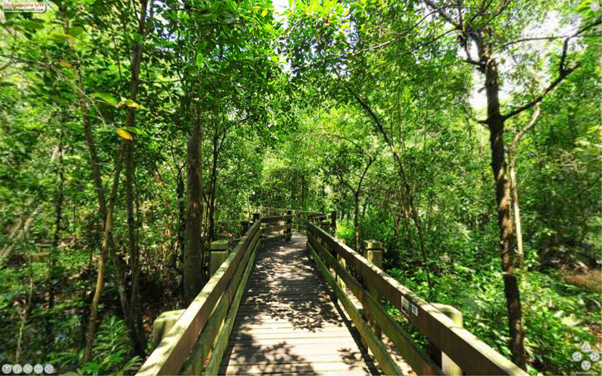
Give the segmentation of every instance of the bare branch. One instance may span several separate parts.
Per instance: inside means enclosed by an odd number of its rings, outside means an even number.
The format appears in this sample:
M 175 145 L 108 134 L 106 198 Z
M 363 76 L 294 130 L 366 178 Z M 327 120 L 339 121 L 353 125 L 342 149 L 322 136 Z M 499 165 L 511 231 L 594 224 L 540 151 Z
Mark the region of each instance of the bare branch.
M 509 154 L 512 160 L 515 155 L 519 144 L 522 138 L 529 130 L 533 128 L 537 121 L 540 115 L 540 105 L 537 105 L 534 110 L 533 114 L 529 123 L 524 127 L 515 135 L 511 144 L 509 148 Z
M 437 11 L 438 14 L 449 23 L 453 25 L 456 29 L 461 30 L 462 30 L 461 26 L 462 25 L 452 18 L 452 16 L 445 12 L 442 7 L 437 6 L 432 0 L 424 0 L 425 3 L 431 8 Z
M 546 95 L 550 92 L 580 66 L 580 64 L 579 64 L 567 69 L 560 73 L 558 77 L 538 96 L 529 102 L 524 105 L 512 110 L 507 114 L 503 116 L 504 120 L 508 119 L 519 114 L 524 111 L 531 108 L 542 101 Z
M 582 38 L 593 37 L 599 37 L 601 34 L 581 34 L 583 35 L 571 36 L 552 36 L 536 37 L 532 37 L 524 38 L 508 42 L 499 47 L 502 49 L 512 45 L 522 43 L 535 41 L 552 40 L 556 40 L 570 38 L 572 39 L 582 37 Z
M 566 60 L 568 52 L 568 46 L 570 40 L 581 35 L 586 31 L 595 27 L 602 23 L 602 19 L 597 19 L 597 20 L 581 29 L 574 34 L 568 37 L 566 37 L 563 43 L 563 48 L 558 70 L 559 72 L 558 77 L 553 81 L 550 84 L 540 95 L 524 105 L 510 111 L 508 114 L 504 115 L 504 119 L 508 119 L 526 110 L 531 108 L 542 101 L 545 96 L 550 92 L 580 66 L 580 62 L 572 67 L 566 69 Z

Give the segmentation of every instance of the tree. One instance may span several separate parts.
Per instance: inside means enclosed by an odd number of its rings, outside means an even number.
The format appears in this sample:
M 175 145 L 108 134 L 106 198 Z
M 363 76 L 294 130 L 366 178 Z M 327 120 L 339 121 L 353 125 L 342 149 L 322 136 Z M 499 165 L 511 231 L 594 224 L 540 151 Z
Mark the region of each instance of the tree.
M 508 26 L 498 22 L 511 7 L 513 2 L 506 0 L 481 6 L 476 4 L 472 6 L 466 3 L 451 14 L 446 11 L 447 8 L 454 8 L 456 4 L 441 5 L 429 0 L 424 0 L 430 9 L 437 12 L 447 23 L 451 24 L 459 36 L 460 43 L 466 53 L 466 62 L 476 66 L 478 71 L 484 76 L 487 101 L 487 118 L 480 122 L 486 125 L 490 133 L 491 164 L 496 190 L 496 199 L 500 232 L 500 252 L 504 274 L 504 287 L 507 303 L 510 337 L 510 345 L 514 362 L 522 368 L 526 368 L 524 342 L 524 333 L 519 285 L 514 270 L 514 252 L 512 248 L 514 226 L 511 215 L 510 181 L 509 177 L 504 136 L 506 121 L 535 106 L 579 67 L 579 62 L 571 66 L 567 62 L 569 43 L 572 39 L 579 37 L 601 23 L 597 21 L 580 28 L 577 32 L 564 38 L 562 50 L 559 60 L 557 73 L 548 85 L 542 89 L 540 93 L 526 102 L 507 111 L 502 111 L 500 96 L 501 85 L 498 59 L 495 54 L 499 49 L 499 42 L 507 39 L 517 29 L 511 29 L 508 33 Z M 512 21 L 512 25 L 523 26 L 526 21 L 519 18 Z M 473 46 L 476 50 L 476 59 L 470 54 Z M 517 43 L 509 40 L 510 44 Z

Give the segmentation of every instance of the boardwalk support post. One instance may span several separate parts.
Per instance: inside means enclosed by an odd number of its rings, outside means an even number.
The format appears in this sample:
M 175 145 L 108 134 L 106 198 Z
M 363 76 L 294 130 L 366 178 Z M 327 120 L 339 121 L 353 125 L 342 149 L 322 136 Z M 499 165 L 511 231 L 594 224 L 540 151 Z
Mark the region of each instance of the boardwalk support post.
M 227 258 L 229 255 L 229 244 L 228 240 L 218 240 L 211 243 L 210 248 L 210 276 L 213 276 L 215 272 L 219 269 L 222 264 Z
M 431 343 L 429 346 L 431 350 L 431 356 L 437 365 L 439 365 L 445 375 L 454 376 L 459 376 L 463 375 L 463 372 L 458 365 L 451 360 L 447 355 L 439 350 Z M 433 303 L 432 305 L 448 317 L 456 324 L 461 327 L 463 324 L 463 317 L 462 312 L 452 306 L 449 305 Z
M 345 259 L 339 255 L 337 253 L 337 260 L 342 267 L 342 268 L 346 270 L 346 266 L 347 264 Z M 337 277 L 336 278 L 337 282 L 345 292 L 346 286 L 344 281 L 337 273 Z M 337 237 L 337 241 L 340 243 L 345 244 L 344 240 L 342 239 L 338 239 Z
M 255 223 L 259 221 L 260 217 L 260 213 L 253 213 L 253 221 L 251 222 Z
M 244 235 L 248 230 L 250 227 L 250 222 L 248 221 L 241 221 L 241 227 L 240 236 L 244 236 Z
M 292 235 L 292 217 L 291 218 L 286 220 L 286 224 L 290 227 L 285 230 L 286 236 L 287 234 L 286 241 L 291 241 Z M 287 214 L 287 215 L 292 216 L 292 211 L 288 209 Z
M 365 255 L 366 259 L 373 264 L 379 268 L 382 268 L 383 252 L 383 246 L 381 242 L 373 240 L 364 240 Z M 364 285 L 370 294 L 373 296 L 376 301 L 380 302 L 382 298 L 376 289 L 373 283 L 368 279 L 364 279 Z M 366 318 L 370 326 L 378 338 L 382 338 L 382 333 L 381 328 L 377 325 L 375 320 L 370 314 L 366 313 Z
M 181 309 L 182 310 L 178 310 L 163 312 L 153 323 L 152 335 L 153 341 L 153 349 L 157 347 L 161 341 L 167 334 L 175 324 L 185 310 Z
M 337 218 L 337 214 L 335 210 L 334 209 L 331 213 L 330 217 L 331 219 L 331 227 L 330 225 L 331 234 L 334 236 L 336 236 L 336 226 L 337 228 L 336 222 Z

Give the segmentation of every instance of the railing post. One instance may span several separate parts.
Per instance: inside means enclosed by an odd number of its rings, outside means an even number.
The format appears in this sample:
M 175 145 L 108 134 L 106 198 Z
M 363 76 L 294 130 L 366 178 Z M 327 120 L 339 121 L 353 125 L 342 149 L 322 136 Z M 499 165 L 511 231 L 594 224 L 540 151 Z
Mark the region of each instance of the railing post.
M 341 256 L 337 253 L 336 256 L 338 262 L 342 267 L 342 268 L 346 270 L 347 269 L 346 264 L 346 260 Z M 338 276 L 338 273 L 336 279 L 339 285 L 345 292 L 346 286 L 342 278 Z M 345 244 L 345 243 L 344 239 L 341 239 L 335 238 L 338 243 Z
M 433 344 L 429 342 L 429 345 L 431 356 L 435 363 L 440 366 L 441 369 L 445 375 L 455 376 L 459 376 L 463 375 L 463 372 L 458 365 L 449 358 L 446 354 L 442 352 Z M 456 324 L 461 327 L 463 326 L 463 316 L 462 312 L 452 306 L 443 304 L 432 303 L 432 305 L 452 320 Z
M 377 267 L 382 268 L 383 252 L 383 246 L 381 242 L 373 240 L 364 240 L 365 255 L 366 259 Z M 381 296 L 374 287 L 372 282 L 368 279 L 364 279 L 364 285 L 370 294 L 376 301 L 381 302 Z M 365 310 L 366 314 L 366 317 L 369 324 L 378 338 L 381 338 L 382 336 L 381 328 L 377 325 L 375 320 Z
M 248 221 L 241 221 L 241 229 L 240 236 L 244 236 L 250 227 L 250 222 Z
M 292 235 L 292 226 L 293 226 L 292 222 L 292 218 L 285 220 L 285 223 L 290 226 L 290 228 L 287 228 L 285 232 L 286 232 L 287 238 L 286 236 L 286 241 L 291 241 Z M 289 210 L 287 211 L 287 215 L 292 216 L 292 212 L 293 211 Z
M 257 222 L 258 220 L 259 222 L 260 217 L 260 213 L 253 213 L 253 223 Z
M 214 276 L 213 275 L 227 258 L 229 254 L 228 244 L 228 240 L 218 240 L 211 243 L 210 248 L 210 276 Z
M 153 349 L 157 348 L 160 343 L 184 312 L 186 310 L 182 309 L 181 310 L 169 311 L 161 313 L 159 317 L 153 322 L 152 337 Z
M 334 209 L 331 213 L 330 218 L 331 216 L 331 234 L 334 236 L 336 236 L 336 224 L 337 214 L 335 210 Z

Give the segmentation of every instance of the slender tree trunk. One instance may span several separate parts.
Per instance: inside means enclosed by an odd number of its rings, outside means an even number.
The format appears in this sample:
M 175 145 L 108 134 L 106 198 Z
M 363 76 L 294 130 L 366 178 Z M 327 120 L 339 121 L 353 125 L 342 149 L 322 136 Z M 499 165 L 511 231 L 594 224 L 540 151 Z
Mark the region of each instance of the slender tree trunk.
M 96 287 L 90 310 L 90 314 L 86 334 L 86 345 L 84 355 L 84 361 L 88 361 L 91 359 L 94 336 L 96 332 L 96 323 L 98 315 L 98 307 L 105 280 L 105 266 L 107 253 L 110 246 L 110 241 L 112 238 L 113 214 L 114 205 L 117 197 L 119 183 L 123 162 L 125 143 L 123 143 L 120 148 L 115 170 L 115 173 L 112 185 L 111 194 L 107 207 L 107 212 L 104 227 L 102 244 L 98 263 L 98 267 Z
M 202 198 L 202 163 L 201 159 L 202 145 L 202 126 L 197 112 L 192 131 L 188 141 L 187 152 L 187 173 L 188 177 L 186 215 L 186 237 L 183 268 L 184 290 L 184 300 L 187 305 L 192 302 L 201 289 L 204 283 L 203 272 L 203 244 L 201 236 L 202 228 L 203 205 Z
M 135 174 L 134 153 L 135 149 L 134 140 L 125 142 L 125 161 L 126 177 L 125 181 L 128 230 L 128 244 L 131 263 L 132 287 L 129 308 L 130 306 L 128 327 L 135 352 L 139 355 L 143 356 L 145 347 L 145 337 L 143 329 L 140 298 L 139 291 L 139 274 L 140 268 L 136 232 L 136 223 L 134 209 L 134 180 Z M 136 41 L 134 47 L 130 88 L 130 99 L 136 102 L 139 82 L 140 69 L 143 55 L 143 47 L 141 42 Z M 138 22 L 138 33 L 143 36 L 146 34 L 147 0 L 140 0 L 141 7 Z M 136 124 L 135 118 L 136 114 L 136 108 L 132 106 L 128 108 L 126 120 L 126 126 L 134 128 Z
M 410 216 L 414 224 L 419 238 L 420 248 L 424 264 L 427 269 L 426 275 L 429 292 L 429 298 L 432 297 L 433 291 L 430 276 L 430 263 L 429 256 L 423 232 L 423 228 L 414 200 L 414 193 L 407 177 L 407 175 L 403 161 L 396 149 L 393 140 L 389 136 L 376 113 L 372 110 L 368 104 L 361 100 L 359 96 L 353 94 L 356 100 L 372 119 L 378 132 L 382 135 L 389 148 L 398 167 L 402 185 L 410 211 Z
M 211 176 L 210 188 L 208 220 L 209 222 L 209 242 L 215 240 L 215 222 L 214 218 L 215 208 L 215 200 L 217 177 L 217 169 L 219 152 L 218 147 L 219 137 L 218 130 L 218 126 L 216 125 L 215 131 L 213 139 L 212 165 Z
M 518 268 L 522 268 L 524 259 L 523 241 L 522 228 L 522 223 L 520 209 L 518 192 L 517 183 L 516 164 L 511 161 L 509 165 L 510 181 L 510 187 L 512 195 L 513 212 L 515 225 L 516 234 L 517 256 L 516 264 Z M 512 155 L 510 158 L 513 159 Z
M 59 130 L 58 135 L 59 139 L 58 152 L 58 158 L 56 170 L 57 178 L 57 188 L 55 202 L 55 225 L 52 246 L 52 253 L 50 257 L 50 264 L 48 276 L 48 284 L 49 288 L 48 299 L 48 311 L 52 310 L 55 302 L 56 291 L 55 286 L 56 275 L 55 277 L 56 262 L 62 227 L 62 216 L 64 197 L 64 179 L 63 152 L 63 135 L 62 130 Z M 46 322 L 47 342 L 53 345 L 54 339 L 50 315 L 49 314 Z
M 122 309 L 126 322 L 128 322 L 129 311 L 129 307 L 126 290 L 123 262 L 119 256 L 114 250 L 113 238 L 111 230 L 107 233 L 105 226 L 107 222 L 108 210 L 103 185 L 97 146 L 93 135 L 92 128 L 88 115 L 88 110 L 83 83 L 83 79 L 78 60 L 73 49 L 70 52 L 75 64 L 74 69 L 76 77 L 76 81 L 78 101 L 82 117 L 85 142 L 90 154 L 90 161 L 92 173 L 92 177 L 96 191 L 102 225 L 103 233 L 108 236 L 107 243 L 107 248 L 103 254 L 101 245 L 101 252 L 99 256 L 99 275 L 102 263 L 102 281 L 104 284 L 104 272 L 107 254 L 111 259 L 116 271 L 117 279 L 117 287 Z M 69 20 L 65 7 L 59 7 L 63 20 L 63 26 L 65 31 L 69 30 Z M 123 163 L 119 160 L 122 158 L 120 150 L 120 155 L 118 159 L 118 163 Z M 99 290 L 102 292 L 102 285 Z M 88 342 L 88 338 L 86 338 L 86 343 Z
M 305 175 L 302 175 L 301 178 L 301 203 L 300 210 L 305 210 Z
M 130 307 L 128 327 L 134 350 L 137 355 L 143 355 L 145 347 L 145 337 L 142 325 L 142 319 L 139 289 L 139 276 L 140 268 L 138 246 L 136 233 L 137 225 L 135 217 L 134 202 L 135 198 L 134 193 L 134 168 L 133 153 L 134 145 L 133 141 L 125 141 L 125 177 L 126 199 L 128 230 L 128 245 L 130 257 L 132 282 L 130 301 Z
M 517 165 L 518 147 L 522 138 L 536 123 L 540 114 L 540 106 L 537 105 L 532 115 L 530 122 L 517 133 L 514 138 L 508 149 L 510 188 L 512 196 L 513 212 L 516 232 L 517 252 L 517 257 L 516 264 L 518 268 L 522 268 L 524 259 L 522 224 L 519 201 L 517 174 Z
M 177 235 L 178 243 L 176 251 L 176 256 L 174 259 L 174 270 L 178 270 L 177 262 L 179 261 L 180 268 L 183 263 L 183 259 L 185 243 L 186 208 L 185 187 L 185 183 L 182 175 L 182 171 L 183 167 L 178 167 L 177 181 L 176 192 L 178 203 L 178 226 Z
M 355 249 L 358 253 L 360 249 L 359 236 L 359 192 L 355 193 L 354 191 L 354 221 L 355 243 Z
M 497 61 L 490 57 L 490 51 L 482 49 L 481 62 L 484 62 L 485 84 L 487 99 L 487 123 L 490 133 L 490 145 L 492 156 L 492 161 L 491 165 L 496 189 L 496 201 L 498 213 L 498 223 L 500 230 L 499 242 L 504 284 L 504 290 L 507 303 L 510 344 L 513 361 L 521 368 L 526 369 L 525 359 L 524 338 L 520 292 L 517 278 L 514 273 L 514 266 L 512 245 L 513 231 L 513 225 L 510 213 L 510 193 L 505 156 L 504 135 L 504 124 L 505 120 L 500 111 L 499 92 L 499 75 Z

